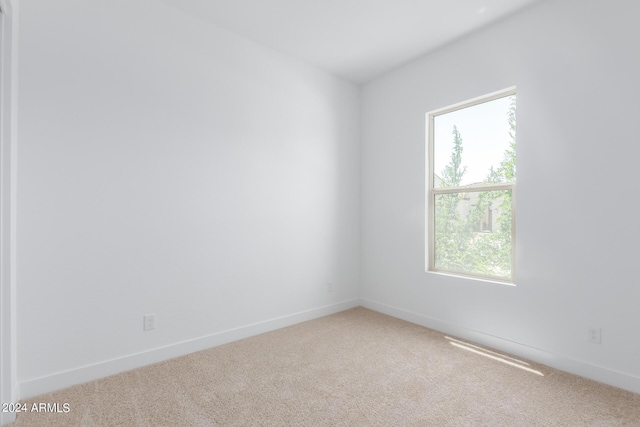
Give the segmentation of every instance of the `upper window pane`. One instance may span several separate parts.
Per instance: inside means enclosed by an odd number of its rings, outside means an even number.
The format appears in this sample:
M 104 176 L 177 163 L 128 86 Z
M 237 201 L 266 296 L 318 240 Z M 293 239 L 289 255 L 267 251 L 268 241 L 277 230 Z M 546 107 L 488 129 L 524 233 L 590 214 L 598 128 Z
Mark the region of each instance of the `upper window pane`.
M 433 119 L 433 124 L 434 188 L 472 186 L 483 183 L 515 181 L 515 94 L 436 116 Z

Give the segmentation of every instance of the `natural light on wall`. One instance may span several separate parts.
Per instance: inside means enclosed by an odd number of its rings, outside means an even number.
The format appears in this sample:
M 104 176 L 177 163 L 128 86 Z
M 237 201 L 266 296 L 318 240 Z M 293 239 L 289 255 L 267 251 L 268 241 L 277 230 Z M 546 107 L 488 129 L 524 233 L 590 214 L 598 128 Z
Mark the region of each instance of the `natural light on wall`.
M 428 195 L 427 242 L 428 270 L 455 274 L 510 283 L 515 283 L 515 194 L 516 172 L 516 100 L 515 87 L 431 112 L 427 114 L 428 142 L 428 170 L 427 175 Z

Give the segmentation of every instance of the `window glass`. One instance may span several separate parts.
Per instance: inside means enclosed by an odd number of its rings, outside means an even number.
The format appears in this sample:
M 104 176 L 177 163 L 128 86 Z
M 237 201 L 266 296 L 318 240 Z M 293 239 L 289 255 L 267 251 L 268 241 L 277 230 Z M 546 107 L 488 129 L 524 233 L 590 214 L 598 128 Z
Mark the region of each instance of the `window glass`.
M 458 107 L 449 107 L 429 114 L 429 202 L 428 240 L 429 270 L 454 273 L 469 276 L 514 282 L 515 272 L 515 201 L 516 163 L 516 92 L 512 89 L 462 104 Z

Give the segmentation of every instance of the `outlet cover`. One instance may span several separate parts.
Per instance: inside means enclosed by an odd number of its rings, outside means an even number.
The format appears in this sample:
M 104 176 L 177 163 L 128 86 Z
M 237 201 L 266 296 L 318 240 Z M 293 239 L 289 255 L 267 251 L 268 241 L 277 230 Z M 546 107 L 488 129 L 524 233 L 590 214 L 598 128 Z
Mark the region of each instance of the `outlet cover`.
M 601 328 L 589 328 L 588 331 L 587 341 L 596 344 L 601 344 Z
M 144 315 L 143 320 L 143 331 L 147 331 L 155 329 L 156 325 L 156 315 L 154 314 L 147 314 L 149 315 Z

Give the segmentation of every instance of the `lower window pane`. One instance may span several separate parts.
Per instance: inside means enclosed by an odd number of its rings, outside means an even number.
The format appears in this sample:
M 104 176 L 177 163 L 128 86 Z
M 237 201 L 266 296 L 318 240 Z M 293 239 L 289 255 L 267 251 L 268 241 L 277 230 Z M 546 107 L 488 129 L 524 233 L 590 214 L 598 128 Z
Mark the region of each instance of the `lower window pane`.
M 440 270 L 486 276 L 504 279 L 511 279 L 512 261 L 512 190 L 499 190 L 435 195 L 434 268 Z

